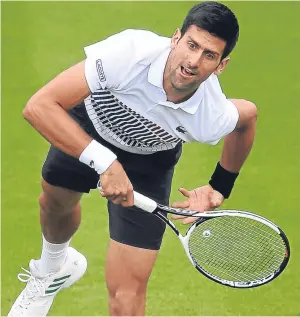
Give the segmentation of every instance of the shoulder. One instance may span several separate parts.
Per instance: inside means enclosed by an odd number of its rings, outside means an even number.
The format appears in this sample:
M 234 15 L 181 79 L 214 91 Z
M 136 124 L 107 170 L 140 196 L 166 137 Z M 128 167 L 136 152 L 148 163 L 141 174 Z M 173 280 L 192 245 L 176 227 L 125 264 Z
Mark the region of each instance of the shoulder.
M 219 114 L 223 113 L 232 114 L 237 114 L 237 110 L 234 104 L 228 99 L 227 98 L 223 91 L 217 75 L 213 74 L 204 82 L 204 93 L 205 99 L 204 97 L 206 107 L 211 108 L 215 113 L 219 113 Z
M 126 29 L 118 33 L 112 35 L 107 38 L 107 39 L 125 41 L 131 43 L 137 42 L 145 44 L 145 45 L 150 44 L 159 44 L 165 42 L 166 40 L 170 40 L 169 38 L 162 36 L 159 35 L 153 32 L 148 30 L 136 29 Z
M 206 79 L 204 83 L 205 91 L 209 93 L 212 97 L 215 96 L 223 95 L 223 92 L 219 80 L 218 76 L 213 73 Z
M 213 98 L 214 98 L 226 101 L 222 104 L 227 108 L 235 108 L 239 115 L 239 125 L 243 125 L 243 123 L 253 119 L 257 117 L 257 108 L 255 104 L 251 101 L 244 99 L 230 99 L 226 97 L 222 90 L 218 77 L 213 73 L 205 82 L 206 92 Z
M 114 34 L 103 40 L 97 43 L 88 46 L 84 48 L 85 53 L 87 57 L 95 55 L 108 53 L 111 57 L 115 57 L 117 54 L 120 60 L 128 57 L 130 55 L 131 59 L 137 61 L 142 61 L 150 56 L 159 54 L 163 50 L 170 45 L 170 38 L 168 38 L 147 30 L 127 29 L 115 34 Z
M 162 41 L 165 39 L 169 39 L 169 38 L 159 35 L 156 33 L 149 30 L 137 29 L 127 29 L 118 33 L 120 37 L 124 37 L 128 39 L 135 40 L 139 40 L 143 42 L 151 41 L 151 42 L 155 41 L 157 42 Z
M 236 107 L 226 96 L 223 92 L 217 75 L 213 74 L 203 83 L 203 95 L 202 102 L 199 108 L 199 113 L 198 117 L 202 120 L 201 125 L 206 128 L 203 131 L 204 139 L 207 141 L 204 143 L 216 144 L 219 140 L 233 131 L 236 127 L 237 123 L 239 119 L 239 115 L 238 111 Z
M 90 88 L 92 92 L 100 87 L 105 88 L 120 88 L 120 85 L 124 85 L 133 78 L 139 74 L 151 64 L 166 48 L 170 46 L 170 39 L 158 35 L 150 31 L 129 29 L 113 35 L 101 41 L 84 48 L 86 56 L 85 67 L 86 78 L 88 78 Z

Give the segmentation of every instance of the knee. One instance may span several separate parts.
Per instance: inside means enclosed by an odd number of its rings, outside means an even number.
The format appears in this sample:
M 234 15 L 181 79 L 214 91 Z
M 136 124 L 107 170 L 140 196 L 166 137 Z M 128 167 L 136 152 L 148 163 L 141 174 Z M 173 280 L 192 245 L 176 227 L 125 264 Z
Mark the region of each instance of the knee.
M 54 205 L 50 199 L 47 199 L 47 197 L 44 192 L 42 192 L 39 197 L 38 199 L 40 207 L 43 211 L 47 212 L 51 212 L 52 209 L 55 210 L 55 206 Z
M 140 315 L 136 313 L 144 309 L 145 303 L 145 299 L 146 295 L 145 292 L 136 292 L 127 290 L 125 291 L 120 291 L 110 296 L 109 300 L 110 304 L 110 309 L 113 315 L 118 316 L 131 316 Z
M 39 197 L 38 199 L 40 206 L 41 209 L 46 213 L 71 213 L 77 209 L 78 208 L 80 208 L 79 204 L 75 205 L 70 205 L 67 200 L 62 200 L 55 197 L 49 195 L 44 192 L 42 192 Z
M 80 211 L 80 204 L 79 204 L 81 197 L 81 193 L 76 192 L 66 189 L 50 185 L 49 183 L 42 179 L 41 184 L 43 190 L 38 200 L 41 208 L 44 212 L 49 213 L 62 213 L 60 212 L 68 213 Z
M 145 287 L 141 287 L 141 288 L 137 290 L 135 289 L 123 289 L 125 290 L 120 289 L 113 292 L 109 291 L 109 295 L 110 299 L 115 300 L 121 303 L 125 303 L 130 302 L 136 298 L 142 297 L 145 295 L 146 291 L 146 284 Z
M 134 316 L 139 312 L 144 309 L 145 304 L 146 292 L 146 285 L 140 285 L 139 287 L 128 289 L 117 289 L 114 291 L 109 291 L 109 299 L 111 312 L 115 315 L 123 315 L 123 316 L 127 315 Z

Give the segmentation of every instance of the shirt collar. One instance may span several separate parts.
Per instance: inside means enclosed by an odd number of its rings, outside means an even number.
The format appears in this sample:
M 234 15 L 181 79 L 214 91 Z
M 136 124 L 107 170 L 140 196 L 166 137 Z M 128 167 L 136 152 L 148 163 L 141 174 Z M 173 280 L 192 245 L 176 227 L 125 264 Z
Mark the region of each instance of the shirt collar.
M 163 77 L 164 71 L 168 57 L 170 53 L 170 47 L 169 47 L 163 51 L 150 65 L 148 73 L 148 82 L 153 85 L 161 89 L 166 96 L 163 86 Z M 168 101 L 160 102 L 160 104 L 176 109 L 180 108 L 186 112 L 190 114 L 194 114 L 199 107 L 203 97 L 204 88 L 203 90 L 203 84 L 201 84 L 194 94 L 187 100 L 181 103 L 176 104 L 172 102 Z
M 169 54 L 171 49 L 168 46 L 150 65 L 150 66 L 148 74 L 148 82 L 157 87 L 163 89 L 163 77 L 164 71 Z

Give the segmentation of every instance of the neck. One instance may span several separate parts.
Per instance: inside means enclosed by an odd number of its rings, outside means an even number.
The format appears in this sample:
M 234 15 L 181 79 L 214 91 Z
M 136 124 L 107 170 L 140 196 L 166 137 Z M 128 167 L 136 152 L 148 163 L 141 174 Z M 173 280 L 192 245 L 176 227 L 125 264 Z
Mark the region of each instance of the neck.
M 164 71 L 163 82 L 163 87 L 167 96 L 167 100 L 174 103 L 181 103 L 187 100 L 193 96 L 197 89 L 197 88 L 194 89 L 190 91 L 181 91 L 173 87 L 173 86 L 171 83 L 170 75 L 166 75 L 171 73 L 169 72 Z
M 177 90 L 172 87 L 171 88 L 169 91 L 166 91 L 168 101 L 170 101 L 176 104 L 176 103 L 180 103 L 184 102 L 193 96 L 196 90 L 192 91 L 194 92 L 185 93 L 184 91 L 184 93 Z

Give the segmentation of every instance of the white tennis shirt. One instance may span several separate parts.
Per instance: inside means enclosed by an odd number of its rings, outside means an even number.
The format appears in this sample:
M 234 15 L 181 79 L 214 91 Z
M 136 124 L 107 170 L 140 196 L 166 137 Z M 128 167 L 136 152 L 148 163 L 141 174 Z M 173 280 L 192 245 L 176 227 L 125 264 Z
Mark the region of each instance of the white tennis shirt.
M 167 100 L 166 94 L 163 88 L 163 73 L 170 50 L 171 39 L 163 37 L 149 31 L 128 29 L 112 36 L 104 40 L 84 48 L 86 54 L 85 75 L 92 95 L 85 99 L 86 110 L 96 130 L 102 138 L 121 149 L 132 153 L 147 154 L 174 148 L 178 143 L 189 142 L 195 142 L 215 144 L 223 137 L 233 131 L 237 123 L 239 115 L 237 110 L 233 103 L 227 100 L 221 89 L 217 76 L 213 74 L 204 82 L 200 86 L 191 98 L 184 102 L 176 104 Z

